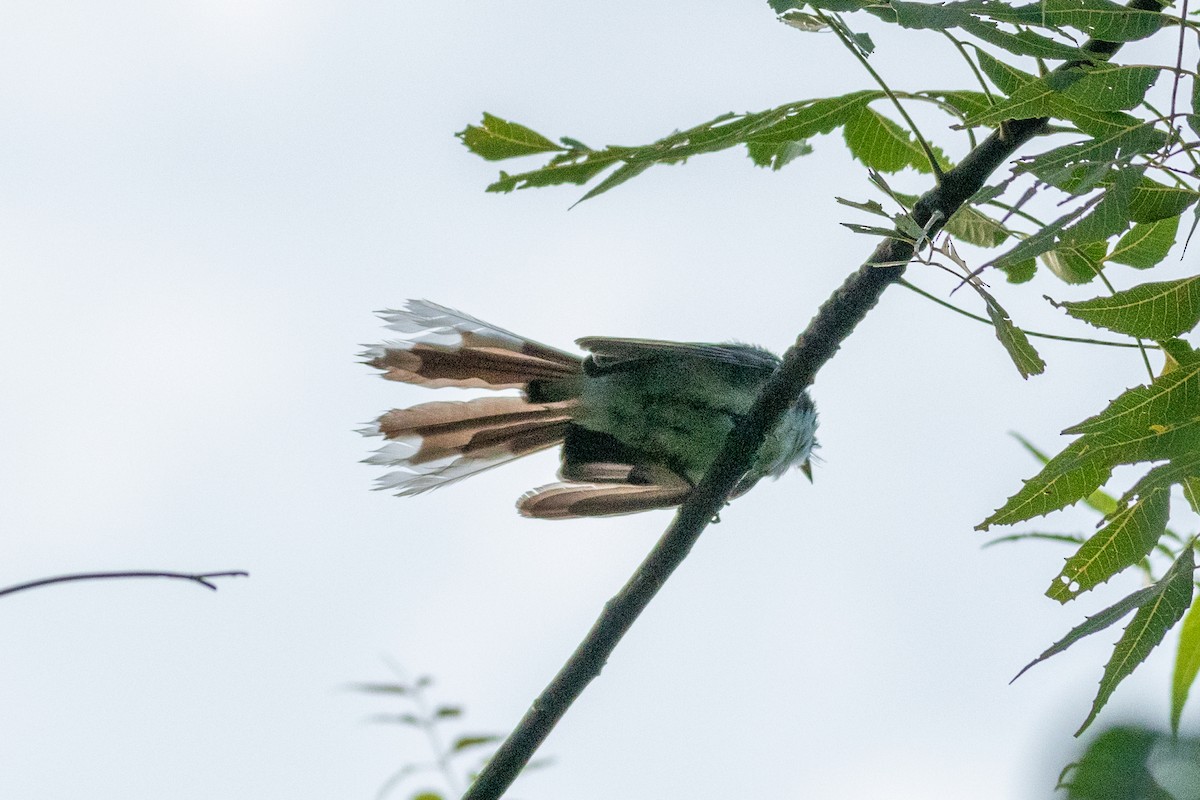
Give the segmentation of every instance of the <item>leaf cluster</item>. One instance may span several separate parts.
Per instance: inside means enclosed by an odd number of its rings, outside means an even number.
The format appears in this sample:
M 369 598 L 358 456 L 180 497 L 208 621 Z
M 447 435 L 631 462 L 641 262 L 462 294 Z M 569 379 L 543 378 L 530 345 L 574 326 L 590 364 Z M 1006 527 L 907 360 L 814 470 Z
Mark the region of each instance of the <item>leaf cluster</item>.
M 354 684 L 351 688 L 358 692 L 395 699 L 401 702 L 403 710 L 376 714 L 369 718 L 373 722 L 408 727 L 420 732 L 425 737 L 432 754 L 432 760 L 413 760 L 406 763 L 389 777 L 380 787 L 376 797 L 383 798 L 412 776 L 431 773 L 439 774 L 448 792 L 424 788 L 412 795 L 410 800 L 446 800 L 459 795 L 461 787 L 473 776 L 461 763 L 461 757 L 477 753 L 479 749 L 495 744 L 503 737 L 497 735 L 472 733 L 449 735 L 446 731 L 448 724 L 461 718 L 463 714 L 462 706 L 430 703 L 427 695 L 434 679 L 422 675 L 413 681 L 370 682 Z

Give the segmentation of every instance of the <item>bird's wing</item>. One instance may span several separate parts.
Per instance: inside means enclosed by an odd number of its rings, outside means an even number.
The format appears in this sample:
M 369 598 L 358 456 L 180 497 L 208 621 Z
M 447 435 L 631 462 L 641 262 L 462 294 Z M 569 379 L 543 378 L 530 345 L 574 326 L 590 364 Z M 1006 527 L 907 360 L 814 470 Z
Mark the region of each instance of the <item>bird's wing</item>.
M 647 361 L 665 359 L 684 361 L 691 359 L 722 363 L 755 372 L 770 373 L 780 364 L 779 358 L 765 349 L 751 345 L 736 343 L 716 344 L 608 337 L 585 337 L 577 340 L 578 345 L 591 353 L 590 359 L 593 367 L 601 373 L 623 369 L 629 366 Z

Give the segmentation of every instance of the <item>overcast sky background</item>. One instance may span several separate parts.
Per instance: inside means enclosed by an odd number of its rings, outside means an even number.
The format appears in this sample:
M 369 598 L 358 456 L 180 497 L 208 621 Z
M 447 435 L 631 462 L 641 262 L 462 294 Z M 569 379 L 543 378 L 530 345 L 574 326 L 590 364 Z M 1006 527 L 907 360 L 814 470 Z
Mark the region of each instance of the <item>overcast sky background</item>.
M 141 798 L 370 798 L 400 764 L 429 757 L 422 739 L 364 719 L 401 706 L 347 691 L 350 682 L 391 679 L 386 658 L 437 679 L 433 698 L 466 706 L 465 732 L 507 732 L 670 521 L 666 511 L 610 520 L 548 523 L 520 519 L 511 506 L 523 490 L 552 481 L 557 456 L 546 453 L 418 499 L 368 491 L 379 470 L 358 463 L 373 446 L 352 431 L 388 408 L 447 397 L 379 380 L 355 355 L 385 333 L 371 312 L 423 296 L 560 347 L 585 334 L 753 341 L 781 351 L 874 243 L 837 223 L 866 220 L 833 198 L 878 199 L 836 136 L 814 140 L 816 153 L 775 174 L 753 168 L 741 149 L 655 170 L 569 212 L 579 188 L 485 195 L 498 167 L 470 156 L 452 135 L 486 111 L 593 144 L 639 144 L 718 115 L 863 88 L 865 74 L 831 36 L 803 34 L 776 23 L 764 2 L 576 5 L 544 2 L 207 2 L 8 4 L 0 13 L 0 442 L 0 586 L 65 572 L 111 569 L 249 570 L 214 593 L 180 582 L 84 583 L 30 591 L 0 602 L 0 798 Z M 1048 449 L 1062 446 L 1057 434 L 1145 375 L 1132 352 L 1039 341 L 1049 373 L 1023 382 L 988 329 L 894 288 L 817 380 L 822 460 L 812 487 L 798 474 L 760 487 L 721 516 L 541 751 L 556 763 L 521 780 L 513 796 L 550 799 L 781 797 L 1021 799 L 1049 797 L 1117 633 L 1086 641 L 1008 686 L 1017 669 L 1082 619 L 1138 586 L 1130 575 L 1063 609 L 1040 594 L 1069 551 L 1044 543 L 985 550 L 972 527 L 1037 469 L 1007 432 L 1016 428 Z M 877 32 L 874 64 L 901 89 L 968 87 L 964 69 L 940 37 Z M 1174 638 L 1115 695 L 1099 722 L 1165 721 Z M 1082 335 L 1041 299 L 1092 296 L 1043 274 L 1029 287 L 994 286 L 1020 324 Z M 1030 528 L 1085 531 L 1095 520 L 1074 510 Z M 910 277 L 944 297 L 954 282 L 925 267 Z M 923 113 L 924 129 L 959 156 L 944 119 Z M 906 174 L 895 185 L 918 192 L 929 179 Z M 1118 266 L 1113 279 L 1126 286 L 1140 276 Z M 1183 274 L 1177 260 L 1154 277 Z

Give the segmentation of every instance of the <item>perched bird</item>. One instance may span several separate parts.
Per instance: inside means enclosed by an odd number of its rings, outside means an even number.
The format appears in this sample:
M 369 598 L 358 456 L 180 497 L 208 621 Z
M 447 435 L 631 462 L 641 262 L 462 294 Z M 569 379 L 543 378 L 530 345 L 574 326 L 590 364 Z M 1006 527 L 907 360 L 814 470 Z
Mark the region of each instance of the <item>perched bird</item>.
M 396 489 L 401 497 L 437 488 L 536 451 L 562 444 L 560 482 L 531 490 L 518 499 L 517 508 L 523 516 L 551 519 L 625 514 L 679 505 L 712 463 L 737 419 L 748 412 L 759 389 L 781 361 L 763 348 L 739 343 L 711 344 L 586 336 L 576 343 L 590 354 L 583 357 L 540 344 L 452 309 L 422 300 L 410 300 L 403 310 L 378 312 L 390 328 L 407 336 L 370 347 L 362 356 L 387 379 L 435 388 L 451 387 L 522 391 L 520 395 L 502 395 L 457 402 L 431 402 L 387 412 L 359 433 L 386 438 L 387 443 L 364 461 L 397 468 L 378 480 L 378 489 Z M 809 475 L 817 417 L 811 398 L 805 392 L 767 435 L 750 468 L 730 496 L 740 496 L 764 476 L 778 477 L 795 465 Z

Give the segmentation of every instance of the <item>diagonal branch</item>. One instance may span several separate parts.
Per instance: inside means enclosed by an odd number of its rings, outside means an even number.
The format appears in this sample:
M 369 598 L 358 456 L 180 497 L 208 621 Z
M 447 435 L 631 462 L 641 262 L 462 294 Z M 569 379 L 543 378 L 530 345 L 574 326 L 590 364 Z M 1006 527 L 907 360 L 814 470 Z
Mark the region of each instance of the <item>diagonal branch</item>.
M 913 243 L 889 238 L 880 243 L 866 263 L 850 275 L 824 304 L 793 346 L 784 354 L 783 362 L 763 388 L 750 412 L 734 428 L 714 464 L 681 506 L 670 526 L 624 587 L 607 604 L 591 630 L 480 773 L 461 800 L 499 800 L 583 689 L 599 674 L 617 644 L 684 558 L 723 505 L 739 479 L 746 473 L 767 432 L 814 380 L 816 372 L 832 357 L 889 286 L 899 281 L 914 253 Z M 912 218 L 933 238 L 951 215 L 981 189 L 988 177 L 1034 137 L 1047 131 L 1048 118 L 1006 121 L 916 202 Z M 1083 48 L 1103 56 L 1119 51 L 1121 43 L 1090 40 Z M 1158 0 L 1130 0 L 1129 9 L 1162 11 Z

